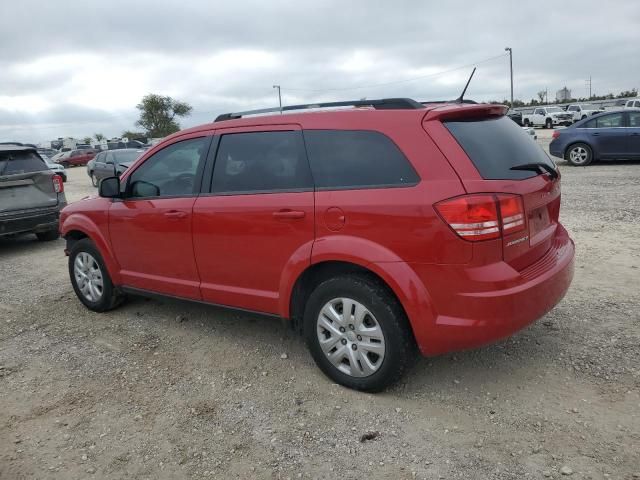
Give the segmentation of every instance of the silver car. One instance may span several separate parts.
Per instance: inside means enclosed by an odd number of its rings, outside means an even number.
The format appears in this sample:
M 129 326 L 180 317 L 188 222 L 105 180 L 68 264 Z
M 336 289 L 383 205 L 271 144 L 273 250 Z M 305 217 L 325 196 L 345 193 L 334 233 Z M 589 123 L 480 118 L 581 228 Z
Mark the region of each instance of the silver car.
M 0 237 L 24 233 L 34 233 L 40 241 L 56 240 L 59 236 L 58 225 L 60 211 L 67 204 L 61 177 L 49 169 L 46 163 L 37 153 L 35 148 L 26 146 L 12 145 L 0 145 Z

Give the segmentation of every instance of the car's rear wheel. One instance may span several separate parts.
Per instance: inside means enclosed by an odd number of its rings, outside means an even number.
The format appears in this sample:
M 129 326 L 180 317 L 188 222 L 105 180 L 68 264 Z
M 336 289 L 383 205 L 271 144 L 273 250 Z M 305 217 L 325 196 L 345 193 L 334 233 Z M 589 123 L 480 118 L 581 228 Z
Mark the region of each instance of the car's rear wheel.
M 525 119 L 523 124 L 525 125 L 523 126 L 529 127 L 530 125 L 530 123 L 528 119 Z
M 59 238 L 59 233 L 57 229 L 53 230 L 49 230 L 42 232 L 36 232 L 35 234 L 38 240 L 41 241 L 53 241 Z
M 581 143 L 577 143 L 572 145 L 568 148 L 564 158 L 572 165 L 575 166 L 587 166 L 592 162 L 593 158 L 593 153 L 591 148 L 587 144 Z
M 111 280 L 101 255 L 91 240 L 87 238 L 78 241 L 72 246 L 69 255 L 69 272 L 72 285 L 77 296 L 84 305 L 91 310 L 98 312 L 103 312 L 115 308 L 123 298 L 115 288 Z
M 332 278 L 323 282 L 314 289 L 307 302 L 304 315 L 304 334 L 307 345 L 318 367 L 333 381 L 350 388 L 373 392 L 382 390 L 402 377 L 415 351 L 413 338 L 404 311 L 394 296 L 376 279 L 362 275 L 352 275 Z
M 553 123 L 551 119 L 547 119 L 545 122 L 545 127 L 548 129 L 552 129 L 553 127 Z

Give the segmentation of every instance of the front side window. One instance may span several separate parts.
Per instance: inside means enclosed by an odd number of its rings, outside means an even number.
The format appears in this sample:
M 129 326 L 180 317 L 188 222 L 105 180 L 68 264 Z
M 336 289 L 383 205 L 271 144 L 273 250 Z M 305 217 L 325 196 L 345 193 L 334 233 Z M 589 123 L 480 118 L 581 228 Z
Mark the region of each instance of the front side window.
M 412 186 L 419 182 L 420 178 L 408 160 L 392 140 L 380 132 L 352 130 L 305 130 L 304 136 L 315 185 L 319 189 L 372 188 L 394 186 Z
M 571 106 L 566 110 L 571 111 L 577 111 L 580 109 L 576 106 Z
M 624 126 L 623 117 L 623 113 L 617 113 L 615 114 L 607 115 L 597 118 L 597 128 L 611 128 L 622 127 Z
M 297 191 L 314 188 L 299 131 L 272 131 L 270 132 L 254 132 L 227 134 L 221 137 L 216 157 L 212 183 L 212 192 L 222 194 L 239 193 L 264 193 L 282 191 Z
M 198 169 L 206 152 L 210 140 L 207 136 L 175 143 L 161 150 L 145 160 L 143 164 L 132 173 L 128 180 L 126 197 L 139 198 L 177 196 L 188 196 L 194 194 L 195 182 Z

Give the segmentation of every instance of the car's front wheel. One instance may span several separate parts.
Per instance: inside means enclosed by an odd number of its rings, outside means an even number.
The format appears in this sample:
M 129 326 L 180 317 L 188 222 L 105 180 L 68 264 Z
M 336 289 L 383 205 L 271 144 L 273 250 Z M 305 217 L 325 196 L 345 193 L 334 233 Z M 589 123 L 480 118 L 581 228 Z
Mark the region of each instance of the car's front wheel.
M 349 388 L 372 392 L 380 391 L 401 378 L 415 353 L 414 342 L 405 313 L 395 297 L 377 279 L 364 275 L 351 275 L 332 278 L 323 282 L 314 289 L 307 302 L 304 315 L 304 334 L 307 345 L 317 365 L 330 379 Z
M 586 144 L 582 143 L 577 143 L 570 146 L 565 154 L 565 158 L 571 165 L 576 166 L 587 166 L 592 162 L 593 158 L 593 152 L 591 148 Z
M 103 312 L 115 308 L 121 301 L 123 297 L 115 289 L 100 253 L 90 239 L 85 238 L 76 242 L 71 248 L 69 255 L 69 272 L 72 285 L 77 296 L 84 305 L 91 310 L 98 312 Z
M 552 129 L 553 127 L 553 121 L 551 119 L 547 119 L 545 123 L 545 127 L 548 129 Z
M 98 187 L 99 181 L 95 175 L 95 173 L 93 172 L 91 172 L 90 176 L 92 184 L 94 187 Z

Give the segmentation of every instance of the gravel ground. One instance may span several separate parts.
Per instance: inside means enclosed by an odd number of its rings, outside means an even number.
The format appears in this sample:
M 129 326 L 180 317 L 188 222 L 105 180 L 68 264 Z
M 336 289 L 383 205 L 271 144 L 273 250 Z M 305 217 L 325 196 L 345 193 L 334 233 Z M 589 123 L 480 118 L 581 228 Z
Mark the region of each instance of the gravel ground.
M 354 392 L 330 383 L 314 365 L 301 340 L 279 321 L 176 301 L 134 299 L 109 314 L 95 314 L 82 307 L 69 285 L 63 241 L 40 243 L 30 236 L 0 241 L 0 479 L 163 478 L 409 478 L 511 479 L 532 478 L 640 478 L 640 293 L 640 163 L 597 164 L 586 168 L 573 168 L 560 161 L 563 178 L 563 208 L 561 217 L 577 244 L 576 276 L 569 294 L 558 307 L 541 320 L 509 340 L 487 348 L 418 361 L 403 383 L 384 393 L 375 395 Z M 70 169 L 66 189 L 70 202 L 94 191 L 83 168 Z M 551 132 L 539 129 L 539 143 L 547 146 Z

